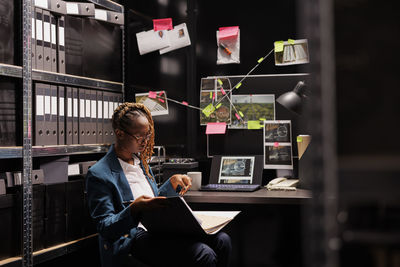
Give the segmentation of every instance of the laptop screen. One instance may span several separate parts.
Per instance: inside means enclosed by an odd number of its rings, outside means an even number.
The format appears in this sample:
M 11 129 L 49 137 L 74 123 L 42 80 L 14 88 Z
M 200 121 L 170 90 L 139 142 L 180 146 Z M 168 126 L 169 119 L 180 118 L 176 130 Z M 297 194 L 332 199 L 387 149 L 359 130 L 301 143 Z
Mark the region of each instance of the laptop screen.
M 221 159 L 218 182 L 220 184 L 252 184 L 253 180 L 253 173 L 254 167 L 255 157 L 239 156 L 222 156 Z

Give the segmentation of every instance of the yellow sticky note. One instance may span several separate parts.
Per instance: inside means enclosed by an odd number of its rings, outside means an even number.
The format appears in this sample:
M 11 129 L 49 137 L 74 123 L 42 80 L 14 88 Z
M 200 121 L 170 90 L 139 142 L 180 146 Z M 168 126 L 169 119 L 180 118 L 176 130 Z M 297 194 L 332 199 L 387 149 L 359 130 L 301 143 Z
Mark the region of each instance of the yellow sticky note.
M 254 121 L 252 120 L 247 122 L 248 127 L 246 128 L 251 129 L 259 129 L 263 127 L 260 125 L 260 121 Z
M 212 92 L 210 92 L 210 99 L 212 99 Z
M 259 118 L 259 120 L 263 121 L 267 119 L 265 118 Z
M 300 143 L 303 141 L 302 137 L 300 136 L 297 137 L 297 142 Z
M 219 103 L 216 107 L 217 110 L 222 104 L 223 103 Z
M 240 116 L 243 117 L 244 117 L 244 115 L 240 110 L 239 112 Z
M 215 107 L 211 104 L 210 103 L 207 107 L 202 110 L 202 112 L 207 116 L 205 117 L 209 117 L 211 113 L 213 113 L 215 109 Z
M 295 44 L 295 40 L 291 39 L 288 39 L 288 43 L 291 45 L 294 45 Z
M 265 59 L 262 57 L 256 62 L 260 63 Z
M 219 79 L 217 80 L 220 85 L 222 86 L 223 82 L 222 83 L 221 79 Z
M 275 52 L 283 52 L 283 48 L 284 44 L 283 41 L 276 41 L 274 44 L 275 48 Z
M 239 83 L 234 87 L 238 89 L 242 84 L 243 83 Z

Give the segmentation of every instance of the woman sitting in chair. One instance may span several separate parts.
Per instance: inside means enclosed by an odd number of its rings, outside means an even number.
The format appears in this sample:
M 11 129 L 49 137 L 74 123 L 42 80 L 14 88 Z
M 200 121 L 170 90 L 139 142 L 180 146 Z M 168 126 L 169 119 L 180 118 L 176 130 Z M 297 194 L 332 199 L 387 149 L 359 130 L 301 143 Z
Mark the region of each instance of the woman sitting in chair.
M 148 164 L 153 151 L 154 141 L 154 126 L 150 111 L 143 104 L 126 102 L 120 105 L 114 112 L 112 119 L 112 124 L 116 139 L 106 155 L 88 170 L 86 183 L 89 211 L 97 226 L 102 267 L 120 266 L 122 258 L 130 254 L 135 258 L 144 263 L 151 266 L 228 266 L 231 249 L 231 242 L 229 236 L 222 232 L 209 236 L 202 240 L 181 236 L 160 236 L 147 231 L 141 223 L 141 212 L 152 210 L 157 213 L 157 208 L 162 208 L 165 197 L 183 195 L 192 186 L 189 176 L 177 174 L 172 176 L 158 189 L 154 180 L 154 176 Z

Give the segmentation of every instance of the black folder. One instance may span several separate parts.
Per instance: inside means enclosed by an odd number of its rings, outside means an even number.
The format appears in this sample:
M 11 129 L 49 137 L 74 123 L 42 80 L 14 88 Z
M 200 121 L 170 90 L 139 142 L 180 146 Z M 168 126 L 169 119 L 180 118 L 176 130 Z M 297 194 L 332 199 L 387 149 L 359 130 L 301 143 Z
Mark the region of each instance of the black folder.
M 66 122 L 65 127 L 66 145 L 70 145 L 73 144 L 73 107 L 72 88 L 70 87 L 66 87 L 66 102 L 65 109 L 66 107 L 65 118 Z
M 72 116 L 73 114 L 73 121 L 72 125 L 73 131 L 72 144 L 78 144 L 80 143 L 80 139 L 79 118 L 80 114 L 79 113 L 79 99 L 78 92 L 79 94 L 78 88 L 71 88 L 72 90 L 72 94 L 73 100 L 72 105 L 73 111 Z
M 99 90 L 98 90 L 96 94 L 97 100 L 97 121 L 96 126 L 97 134 L 96 143 L 100 144 L 104 143 L 103 134 L 103 106 L 104 108 L 103 101 L 103 92 Z
M 36 69 L 40 70 L 44 70 L 44 62 L 43 57 L 44 59 L 43 40 L 43 13 L 42 9 L 38 8 L 35 8 L 35 13 L 36 21 L 35 25 L 36 27 L 36 52 L 35 50 L 36 58 Z
M 91 138 L 91 142 L 89 143 L 93 144 L 97 143 L 97 94 L 96 90 L 90 90 L 91 96 L 90 98 L 91 102 L 91 115 L 90 120 Z
M 41 83 L 36 83 L 35 86 L 35 109 L 34 120 L 35 134 L 34 139 L 35 137 L 34 145 L 38 146 L 39 145 L 44 145 L 45 133 L 45 127 L 44 106 L 44 101 L 45 89 Z
M 52 71 L 51 59 L 52 55 L 51 46 L 51 29 L 50 12 L 46 10 L 43 10 L 43 49 L 44 59 L 43 63 L 45 72 L 46 71 Z
M 52 14 L 50 14 L 51 28 L 51 71 L 53 72 L 57 72 L 58 63 L 57 58 L 57 42 L 56 23 L 56 17 Z
M 57 44 L 58 52 L 58 72 L 61 73 L 66 73 L 65 50 L 65 16 L 61 16 L 59 17 L 58 18 L 58 33 L 57 31 L 58 39 L 58 46 Z
M 85 93 L 85 89 L 81 88 L 78 89 L 79 105 L 79 119 L 78 123 L 79 133 L 79 144 L 86 144 L 86 117 L 85 102 L 86 98 Z
M 57 124 L 58 140 L 58 145 L 65 145 L 65 139 L 66 135 L 65 128 L 65 88 L 62 86 L 58 86 L 58 114 L 57 118 L 58 118 Z

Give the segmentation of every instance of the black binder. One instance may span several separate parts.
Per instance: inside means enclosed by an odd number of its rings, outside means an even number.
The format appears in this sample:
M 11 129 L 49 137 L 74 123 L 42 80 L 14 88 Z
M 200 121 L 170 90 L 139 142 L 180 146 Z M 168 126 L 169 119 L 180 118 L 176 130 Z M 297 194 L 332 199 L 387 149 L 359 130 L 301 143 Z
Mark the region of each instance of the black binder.
M 85 89 L 81 88 L 78 89 L 79 101 L 79 119 L 78 123 L 79 133 L 79 144 L 85 144 L 86 142 L 86 119 L 85 100 L 86 98 L 85 93 Z
M 70 87 L 66 87 L 66 110 L 65 114 L 66 122 L 65 127 L 66 145 L 70 145 L 73 144 L 73 107 L 72 88 Z
M 2 0 L 0 3 L 0 37 L 1 35 L 0 42 L 0 63 L 11 64 L 15 64 L 14 57 L 14 53 L 15 49 L 14 42 L 15 36 L 14 29 L 16 25 L 14 23 L 15 19 L 14 18 L 14 14 L 15 10 L 17 10 L 14 6 L 14 0 Z
M 96 94 L 97 100 L 97 106 L 98 110 L 97 111 L 97 121 L 96 126 L 97 134 L 96 143 L 100 144 L 104 143 L 103 132 L 103 106 L 104 108 L 103 99 L 103 92 L 99 90 L 98 90 Z
M 36 28 L 36 69 L 40 70 L 44 70 L 44 63 L 43 36 L 43 13 L 42 9 L 38 8 L 35 8 L 35 12 L 36 22 L 35 24 Z
M 73 131 L 72 144 L 80 144 L 80 137 L 79 120 L 80 122 L 79 115 L 80 117 L 79 110 L 79 92 L 78 88 L 71 88 L 72 90 L 73 103 L 72 101 L 73 113 L 72 112 L 73 117 L 73 121 L 72 126 Z
M 35 110 L 34 119 L 35 135 L 34 140 L 35 140 L 34 144 L 37 146 L 40 145 L 44 145 L 45 133 L 45 127 L 44 106 L 44 101 L 45 89 L 42 83 L 36 83 L 35 86 Z
M 51 71 L 53 72 L 57 72 L 57 67 L 58 63 L 57 58 L 57 39 L 56 26 L 57 28 L 56 21 L 56 17 L 52 14 L 50 14 L 51 28 Z
M 44 59 L 43 63 L 45 72 L 46 71 L 52 71 L 51 56 L 52 58 L 51 43 L 51 29 L 50 12 L 46 10 L 43 10 L 43 49 Z
M 90 138 L 90 143 L 93 144 L 97 143 L 97 91 L 95 90 L 90 90 L 91 109 L 90 126 L 91 133 Z
M 57 118 L 58 118 L 57 124 L 58 140 L 58 145 L 65 145 L 65 136 L 66 138 L 65 129 L 65 88 L 62 86 L 58 86 L 58 114 Z
M 57 44 L 58 52 L 58 72 L 61 73 L 66 73 L 65 51 L 65 16 L 62 16 L 58 17 L 58 46 Z

